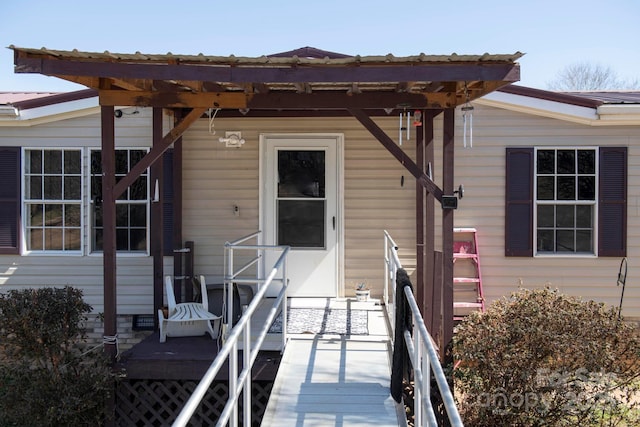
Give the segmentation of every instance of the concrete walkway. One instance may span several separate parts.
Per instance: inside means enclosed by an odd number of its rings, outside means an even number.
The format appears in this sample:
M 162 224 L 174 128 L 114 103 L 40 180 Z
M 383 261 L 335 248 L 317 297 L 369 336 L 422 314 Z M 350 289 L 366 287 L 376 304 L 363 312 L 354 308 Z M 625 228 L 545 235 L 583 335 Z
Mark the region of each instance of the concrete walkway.
M 390 346 L 382 307 L 373 303 L 360 303 L 353 301 L 330 301 L 331 308 L 342 308 L 346 305 L 352 309 L 363 309 L 368 311 L 368 335 L 349 336 L 345 335 L 292 335 L 282 358 L 272 393 L 261 425 L 266 427 L 273 426 L 283 427 L 290 426 L 396 426 L 405 425 L 404 408 L 392 399 L 389 392 L 390 374 Z M 307 306 L 328 301 L 293 300 L 291 306 Z

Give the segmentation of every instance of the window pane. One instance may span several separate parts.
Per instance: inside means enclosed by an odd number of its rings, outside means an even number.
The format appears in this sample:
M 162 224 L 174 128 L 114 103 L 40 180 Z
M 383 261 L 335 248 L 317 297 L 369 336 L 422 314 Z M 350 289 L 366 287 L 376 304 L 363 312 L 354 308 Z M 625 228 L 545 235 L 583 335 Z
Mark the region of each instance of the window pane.
M 129 227 L 129 205 L 125 204 L 116 204 L 116 227 Z
M 81 155 L 80 151 L 75 150 L 71 151 L 64 151 L 64 174 L 81 174 Z
M 574 252 L 574 230 L 557 230 L 556 235 L 556 252 Z
M 554 230 L 538 230 L 537 236 L 538 240 L 537 245 L 537 250 L 540 252 L 552 252 L 554 249 Z
M 52 227 L 54 226 L 59 227 L 63 226 L 63 218 L 62 214 L 63 210 L 61 204 L 52 204 L 48 205 L 45 205 L 45 227 Z
M 27 150 L 26 169 L 26 173 L 38 174 L 42 173 L 42 150 Z
M 64 250 L 81 250 L 81 234 L 79 229 L 65 229 L 64 236 Z
M 558 178 L 558 189 L 557 200 L 575 200 L 575 176 L 566 177 L 560 176 Z
M 595 200 L 595 177 L 591 176 L 578 176 L 578 200 Z
M 146 221 L 147 215 L 146 208 L 146 204 L 131 204 L 129 210 L 130 214 L 129 225 L 132 227 L 146 227 Z
M 559 150 L 557 154 L 558 169 L 557 172 L 559 174 L 574 174 L 576 170 L 575 167 L 575 150 Z
M 560 205 L 556 207 L 556 223 L 557 227 L 570 228 L 574 228 L 574 206 L 566 206 Z
M 95 151 L 95 150 L 91 152 L 91 174 L 97 174 L 97 175 L 101 174 L 101 151 Z
M 28 249 L 30 250 L 44 250 L 43 243 L 43 229 L 27 229 L 28 237 L 27 235 Z
M 148 198 L 147 193 L 147 179 L 144 175 L 135 180 L 129 189 L 129 200 L 145 200 Z
M 325 248 L 325 200 L 311 200 L 305 201 L 291 200 L 280 200 L 278 203 L 278 245 L 288 245 L 294 247 L 306 247 L 308 248 L 317 247 Z
M 100 251 L 104 250 L 103 249 L 103 230 L 102 228 L 98 228 L 94 230 L 93 246 L 93 250 Z
M 126 175 L 129 169 L 128 156 L 128 152 L 125 150 L 115 150 L 115 173 L 117 174 Z
M 577 230 L 576 233 L 576 252 L 592 252 L 593 243 L 592 240 L 592 230 Z
M 45 228 L 45 250 L 63 250 L 63 237 L 61 228 Z
M 576 226 L 580 228 L 593 228 L 592 213 L 593 210 L 591 206 L 579 205 L 576 208 Z
M 554 184 L 554 177 L 537 177 L 537 200 L 554 200 L 555 193 Z
M 130 240 L 129 244 L 130 246 L 130 250 L 141 251 L 146 251 L 146 229 L 135 228 L 137 229 L 131 229 L 130 234 Z
M 555 174 L 555 154 L 554 150 L 538 150 L 537 155 L 537 174 Z
M 137 164 L 146 154 L 146 151 L 142 150 L 131 150 L 130 153 L 130 161 L 129 168 L 131 168 Z M 146 175 L 146 171 L 142 173 Z
M 62 200 L 62 176 L 44 176 L 44 199 L 49 200 Z
M 65 176 L 64 181 L 64 200 L 81 200 L 81 176 Z
M 30 214 L 26 221 L 28 221 L 27 226 L 32 227 L 42 227 L 44 224 L 44 205 L 40 204 L 29 204 L 29 210 Z
M 42 176 L 32 176 L 28 178 L 29 182 L 26 191 L 25 197 L 28 199 L 35 200 L 42 199 Z
M 595 174 L 595 150 L 578 150 L 578 174 Z
M 282 150 L 278 152 L 278 197 L 308 197 L 321 198 L 325 197 L 325 151 L 288 151 Z
M 548 205 L 539 205 L 537 209 L 537 217 L 538 227 L 553 227 L 555 223 L 554 218 L 554 206 Z
M 79 204 L 70 204 L 65 206 L 65 227 L 81 227 L 81 210 Z
M 62 151 L 54 150 L 44 150 L 44 174 L 62 174 Z
M 126 251 L 130 250 L 129 243 L 129 233 L 127 229 L 116 229 L 116 250 L 121 251 Z

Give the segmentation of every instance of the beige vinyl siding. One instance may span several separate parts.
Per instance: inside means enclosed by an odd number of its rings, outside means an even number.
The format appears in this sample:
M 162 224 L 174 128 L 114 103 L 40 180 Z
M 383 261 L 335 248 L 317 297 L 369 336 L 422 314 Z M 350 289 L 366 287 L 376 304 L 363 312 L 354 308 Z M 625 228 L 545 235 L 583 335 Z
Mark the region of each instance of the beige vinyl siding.
M 49 286 L 61 287 L 68 285 L 82 289 L 85 299 L 93 308 L 94 313 L 103 312 L 103 259 L 101 254 L 88 254 L 89 248 L 88 220 L 89 210 L 85 209 L 83 218 L 85 226 L 83 230 L 84 246 L 84 255 L 27 255 L 23 256 L 7 255 L 0 256 L 0 291 L 30 287 Z M 101 148 L 100 114 L 97 108 L 94 113 L 86 116 L 27 127 L 0 126 L 0 145 L 39 148 L 55 147 L 64 148 L 83 148 L 85 157 L 89 155 L 88 148 Z M 144 255 L 117 255 L 117 292 L 118 314 L 152 313 L 153 309 L 152 268 L 152 258 Z M 151 147 L 151 113 L 149 109 L 140 109 L 137 114 L 126 114 L 121 118 L 115 120 L 116 140 L 116 147 Z M 84 162 L 86 177 L 90 163 Z M 88 197 L 88 193 L 85 188 L 85 207 Z M 126 109 L 130 113 L 135 109 Z
M 628 146 L 628 203 L 627 256 L 629 260 L 629 272 L 622 313 L 628 317 L 640 318 L 640 288 L 636 285 L 640 278 L 640 270 L 636 267 L 640 254 L 639 232 L 640 162 L 640 128 L 627 126 L 593 127 L 477 105 L 474 112 L 474 148 L 463 149 L 461 138 L 456 137 L 455 183 L 464 183 L 466 193 L 455 214 L 455 226 L 477 228 L 485 297 L 490 302 L 517 291 L 519 287 L 534 288 L 549 285 L 569 294 L 603 302 L 618 307 L 622 288 L 615 286 L 621 258 L 540 257 L 532 258 L 504 257 L 505 147 L 576 146 Z M 461 128 L 456 128 L 457 135 L 461 135 Z
M 371 285 L 378 296 L 382 294 L 383 266 L 383 230 L 388 229 L 401 247 L 401 255 L 408 268 L 415 264 L 415 181 L 378 141 L 358 122 L 349 118 L 317 118 L 259 119 L 243 118 L 239 119 L 215 119 L 216 136 L 209 133 L 207 120 L 201 120 L 189 129 L 184 138 L 184 240 L 194 240 L 198 274 L 205 274 L 208 281 L 221 281 L 223 267 L 223 244 L 258 230 L 260 213 L 258 204 L 260 160 L 259 138 L 262 133 L 281 134 L 344 133 L 344 177 L 345 253 L 343 293 L 351 296 L 356 283 L 365 281 Z M 246 142 L 241 148 L 227 148 L 218 141 L 219 136 L 230 130 L 240 130 Z M 389 135 L 397 135 L 397 116 L 377 120 Z M 415 140 L 402 146 L 412 157 Z M 237 204 L 241 214 L 235 217 L 233 209 Z M 400 181 L 403 174 L 405 178 L 404 187 Z

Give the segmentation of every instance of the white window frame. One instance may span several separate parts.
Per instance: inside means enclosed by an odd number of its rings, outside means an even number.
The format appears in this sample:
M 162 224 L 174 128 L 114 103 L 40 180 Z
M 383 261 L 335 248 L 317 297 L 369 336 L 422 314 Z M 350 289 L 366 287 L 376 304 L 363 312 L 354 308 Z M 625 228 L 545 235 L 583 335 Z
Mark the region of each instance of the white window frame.
M 116 250 L 117 256 L 125 256 L 136 257 L 149 256 L 150 252 L 150 170 L 148 167 L 144 172 L 147 177 L 146 193 L 147 197 L 143 200 L 116 200 L 116 205 L 121 204 L 144 204 L 145 208 L 146 224 L 145 231 L 146 249 L 138 251 L 120 250 Z M 93 234 L 94 212 L 94 200 L 92 199 L 91 184 L 92 173 L 91 166 L 92 153 L 96 151 L 102 151 L 101 148 L 90 148 L 88 155 L 87 179 L 88 209 L 88 222 L 87 227 L 88 243 L 87 248 L 89 255 L 96 256 L 102 256 L 103 250 L 98 250 L 93 247 L 94 238 Z M 149 152 L 149 147 L 116 147 L 115 151 L 140 151 Z
M 21 152 L 21 200 L 22 234 L 21 255 L 54 256 L 81 256 L 84 254 L 85 241 L 85 187 L 84 183 L 85 179 L 85 168 L 86 152 L 83 148 L 75 147 L 22 147 Z M 28 230 L 36 227 L 30 227 L 27 220 L 30 216 L 29 206 L 36 203 L 36 199 L 27 199 L 27 181 L 29 176 L 36 175 L 42 175 L 43 177 L 47 175 L 44 170 L 38 174 L 27 173 L 27 164 L 26 160 L 28 151 L 57 151 L 61 152 L 68 151 L 78 151 L 80 154 L 80 199 L 65 201 L 64 199 L 58 200 L 48 200 L 44 199 L 44 193 L 41 203 L 45 204 L 50 203 L 63 204 L 75 204 L 79 205 L 80 211 L 80 224 L 79 228 L 80 236 L 80 248 L 77 250 L 46 250 L 48 249 L 34 250 L 28 248 Z M 65 177 L 64 169 L 59 176 Z M 64 191 L 64 179 L 62 181 L 62 191 Z
M 599 177 L 599 147 L 587 146 L 541 146 L 534 147 L 533 184 L 533 241 L 534 257 L 547 257 L 560 258 L 567 257 L 574 258 L 578 257 L 585 258 L 596 258 L 598 255 L 598 223 Z M 589 150 L 594 151 L 595 169 L 594 177 L 595 181 L 595 192 L 593 201 L 581 200 L 570 200 L 564 201 L 555 199 L 553 200 L 538 200 L 538 151 L 544 151 L 547 150 L 552 150 L 556 151 L 569 150 L 577 152 L 581 150 Z M 582 252 L 578 253 L 574 252 L 538 252 L 538 205 L 566 205 L 570 206 L 583 205 L 591 205 L 593 210 L 592 245 L 592 252 L 588 253 Z M 552 174 L 555 177 L 564 175 L 556 173 Z M 577 185 L 575 190 L 578 191 Z M 574 176 L 578 174 L 576 170 L 576 172 Z

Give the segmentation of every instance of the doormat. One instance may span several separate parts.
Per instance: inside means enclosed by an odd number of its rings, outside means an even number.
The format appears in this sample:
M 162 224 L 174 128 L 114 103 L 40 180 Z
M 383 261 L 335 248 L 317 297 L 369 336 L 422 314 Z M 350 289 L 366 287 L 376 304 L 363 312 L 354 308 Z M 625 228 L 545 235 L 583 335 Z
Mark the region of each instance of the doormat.
M 368 335 L 368 312 L 364 310 L 336 309 L 294 308 L 288 308 L 287 323 L 287 332 L 291 334 L 328 334 L 351 335 Z M 274 321 L 268 333 L 282 333 L 282 316 L 280 312 Z

